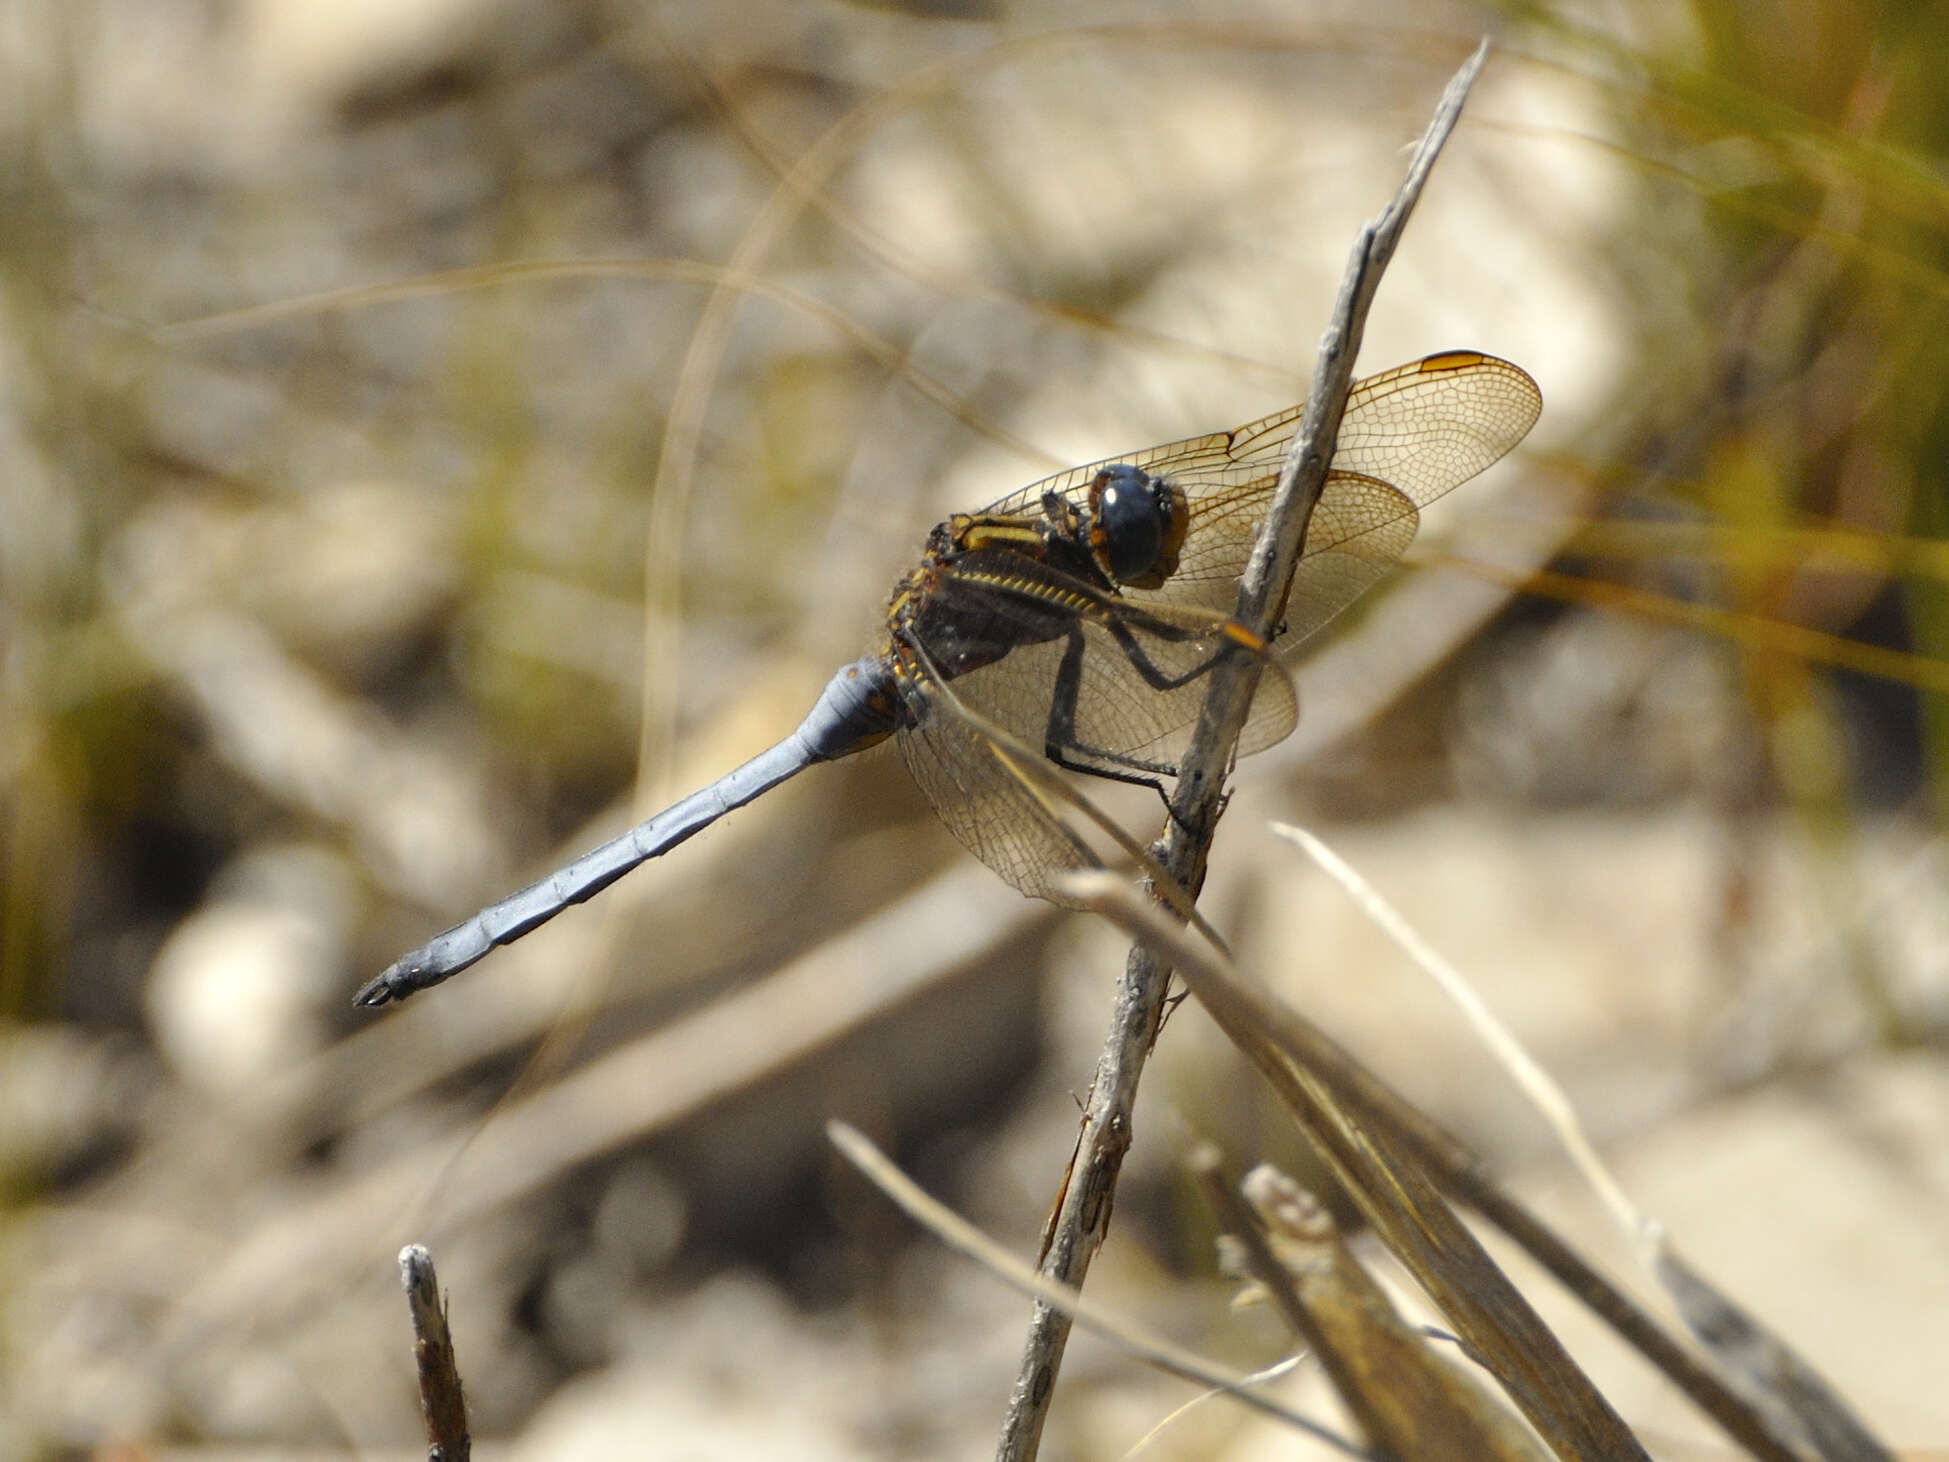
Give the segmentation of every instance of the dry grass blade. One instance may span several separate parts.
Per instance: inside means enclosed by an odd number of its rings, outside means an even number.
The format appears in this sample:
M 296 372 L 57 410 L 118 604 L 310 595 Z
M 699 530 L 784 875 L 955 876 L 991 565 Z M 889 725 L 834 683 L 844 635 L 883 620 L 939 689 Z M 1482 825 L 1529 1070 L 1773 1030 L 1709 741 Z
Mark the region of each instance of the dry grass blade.
M 1079 900 L 1169 953 L 1194 989 L 1214 991 L 1253 1032 L 1255 1045 L 1277 1049 L 1359 1110 L 1368 1123 L 1386 1129 L 1392 1144 L 1437 1178 L 1443 1190 L 1478 1211 L 1554 1276 L 1685 1393 L 1751 1456 L 1770 1462 L 1804 1462 L 1794 1444 L 1781 1438 L 1762 1414 L 1660 1326 L 1612 1282 L 1585 1263 L 1564 1240 L 1487 1176 L 1480 1161 L 1467 1147 L 1412 1106 L 1303 1016 L 1243 985 L 1206 950 L 1121 889 L 1094 878 L 1072 890 Z
M 1486 39 L 1450 81 L 1391 204 L 1358 235 L 1320 348 L 1308 398 L 1267 517 L 1240 587 L 1236 618 L 1267 639 L 1279 619 L 1310 516 L 1325 483 L 1369 308 L 1411 212 L 1487 57 Z M 1169 967 L 1142 946 L 1133 948 L 1119 988 L 1112 1027 L 1099 1058 L 1082 1129 L 1041 1267 L 1048 1277 L 1079 1287 L 1106 1233 L 1116 1182 L 1130 1138 L 1137 1085 L 1158 1027 L 1169 978 Z M 1206 857 L 1222 805 L 1224 781 L 1259 678 L 1256 662 L 1222 663 L 1211 676 L 1207 699 L 1177 781 L 1161 862 L 1175 881 L 1195 895 L 1202 885 Z M 1067 1337 L 1068 1321 L 1058 1310 L 1039 1304 L 1032 1318 L 996 1452 L 1000 1462 L 1035 1456 Z
M 1217 1366 L 1084 1299 L 1075 1289 L 1051 1281 L 1001 1247 L 914 1183 L 858 1130 L 835 1119 L 827 1124 L 827 1137 L 854 1166 L 914 1220 L 955 1251 L 977 1262 L 1008 1285 L 1064 1312 L 1070 1318 L 1125 1348 L 1133 1356 L 1172 1374 L 1208 1385 L 1248 1406 L 1306 1432 L 1351 1457 L 1372 1458 L 1372 1454 L 1315 1421 L 1255 1392 L 1254 1377 Z
M 1257 1064 L 1377 1233 L 1433 1300 L 1478 1360 L 1493 1373 L 1531 1424 L 1562 1457 L 1618 1458 L 1646 1456 L 1632 1434 L 1439 1195 L 1421 1166 L 1393 1141 L 1383 1114 L 1369 1112 L 1356 1089 L 1312 1068 L 1280 1032 L 1297 1017 L 1241 982 L 1227 967 L 1127 894 L 1098 879 L 1076 879 L 1074 892 L 1129 933 L 1164 944 L 1182 977 L 1233 1042 Z
M 1721 1363 L 1730 1383 L 1766 1421 L 1772 1433 L 1788 1445 L 1836 1462 L 1886 1458 L 1890 1455 L 1830 1387 L 1814 1370 L 1675 1253 L 1661 1224 L 1643 1217 L 1595 1150 L 1563 1089 L 1522 1047 L 1462 976 L 1409 925 L 1405 918 L 1318 838 L 1298 827 L 1276 826 L 1274 831 L 1306 852 L 1461 1010 L 1474 1032 L 1551 1127 L 1582 1176 L 1608 1209 L 1697 1340 Z
M 1225 1177 L 1217 1150 L 1207 1147 L 1192 1154 L 1192 1169 L 1243 1255 L 1245 1266 L 1293 1331 L 1318 1356 L 1336 1390 L 1372 1442 L 1392 1456 L 1424 1462 L 1467 1462 L 1471 1459 L 1540 1462 L 1542 1455 L 1531 1435 L 1463 1372 L 1432 1352 L 1424 1336 L 1397 1314 L 1385 1295 L 1345 1246 L 1326 1211 L 1282 1176 L 1262 1167 L 1247 1175 L 1242 1199 Z
M 1732 1302 L 1662 1243 L 1652 1260 L 1652 1271 L 1673 1301 L 1693 1335 L 1721 1362 L 1736 1389 L 1763 1415 L 1776 1434 L 1793 1440 L 1799 1449 L 1826 1462 L 1893 1462 L 1894 1454 L 1873 1435 L 1823 1377 L 1741 1307 Z
M 1566 1092 L 1522 1046 L 1457 969 L 1439 955 L 1396 909 L 1318 837 L 1299 827 L 1274 824 L 1274 834 L 1296 845 L 1343 888 L 1362 910 L 1459 1009 L 1472 1030 L 1548 1124 L 1584 1178 L 1633 1245 L 1644 1245 L 1652 1230 L 1603 1161 L 1582 1126 Z

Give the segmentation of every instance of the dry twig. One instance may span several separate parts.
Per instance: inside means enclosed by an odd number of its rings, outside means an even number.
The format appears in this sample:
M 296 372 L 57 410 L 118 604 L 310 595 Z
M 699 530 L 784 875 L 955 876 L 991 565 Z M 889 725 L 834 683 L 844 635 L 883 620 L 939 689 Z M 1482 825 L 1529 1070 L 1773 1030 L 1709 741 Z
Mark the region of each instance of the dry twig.
M 1352 383 L 1354 366 L 1370 305 L 1423 186 L 1487 57 L 1486 39 L 1450 82 L 1392 203 L 1358 235 L 1320 348 L 1308 399 L 1268 515 L 1242 582 L 1235 617 L 1267 639 L 1280 618 L 1313 506 L 1322 490 Z M 1115 1185 L 1129 1141 L 1137 1085 L 1161 1018 L 1170 967 L 1141 944 L 1133 948 L 1119 987 L 1111 1029 L 1100 1056 L 1070 1172 L 1047 1242 L 1041 1272 L 1056 1282 L 1079 1287 L 1106 1235 Z M 1244 660 L 1217 667 L 1172 799 L 1171 822 L 1158 861 L 1195 896 L 1224 798 L 1225 777 L 1257 683 L 1258 664 Z M 997 1449 L 998 1462 L 1020 1462 L 1036 1454 L 1069 1330 L 1068 1316 L 1039 1302 L 1031 1322 Z
M 415 1355 L 428 1443 L 428 1462 L 468 1462 L 472 1450 L 463 1391 L 457 1368 L 444 1298 L 440 1294 L 431 1254 L 421 1245 L 408 1245 L 400 1251 L 398 1262 L 415 1336 Z

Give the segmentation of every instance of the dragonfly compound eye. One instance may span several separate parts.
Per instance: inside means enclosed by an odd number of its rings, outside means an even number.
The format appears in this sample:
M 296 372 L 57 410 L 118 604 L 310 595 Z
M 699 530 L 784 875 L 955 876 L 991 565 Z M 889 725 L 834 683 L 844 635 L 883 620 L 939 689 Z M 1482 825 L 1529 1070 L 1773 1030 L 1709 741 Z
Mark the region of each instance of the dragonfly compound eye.
M 1100 470 L 1091 485 L 1091 546 L 1098 560 L 1117 583 L 1138 588 L 1159 588 L 1177 567 L 1177 556 L 1185 535 L 1187 515 L 1183 496 L 1171 483 L 1127 464 L 1118 464 Z

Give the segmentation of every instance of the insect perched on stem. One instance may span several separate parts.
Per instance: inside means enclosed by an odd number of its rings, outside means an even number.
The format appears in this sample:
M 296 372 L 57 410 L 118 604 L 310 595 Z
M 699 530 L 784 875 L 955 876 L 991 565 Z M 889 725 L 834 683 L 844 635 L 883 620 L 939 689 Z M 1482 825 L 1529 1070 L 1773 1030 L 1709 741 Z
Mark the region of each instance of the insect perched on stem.
M 1511 363 L 1474 352 L 1445 352 L 1368 378 L 1352 386 L 1328 477 L 1311 517 L 1281 631 L 1269 645 L 1227 613 L 1301 414 L 1297 406 L 1234 430 L 1191 438 L 1064 471 L 933 529 L 920 560 L 889 599 L 885 647 L 838 670 L 805 720 L 789 737 L 709 786 L 406 954 L 358 993 L 358 1004 L 380 1006 L 446 979 L 804 769 L 894 737 L 909 771 L 945 824 L 968 849 L 1024 894 L 1054 899 L 1057 876 L 1095 860 L 1027 764 L 1036 755 L 1071 771 L 1159 788 L 1174 776 L 1202 704 L 1204 675 L 1229 655 L 1265 661 L 1239 752 L 1258 751 L 1284 738 L 1296 724 L 1296 697 L 1276 656 L 1314 633 L 1397 562 L 1417 529 L 1420 508 L 1476 475 L 1520 442 L 1540 414 L 1541 397 L 1531 377 Z

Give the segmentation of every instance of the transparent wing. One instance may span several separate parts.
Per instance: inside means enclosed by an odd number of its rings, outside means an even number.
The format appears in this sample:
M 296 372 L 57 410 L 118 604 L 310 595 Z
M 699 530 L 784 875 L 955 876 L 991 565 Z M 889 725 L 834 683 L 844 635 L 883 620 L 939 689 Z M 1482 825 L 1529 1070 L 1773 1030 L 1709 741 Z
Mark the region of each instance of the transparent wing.
M 1065 824 L 1058 805 L 1043 787 L 1022 774 L 1023 754 L 1035 759 L 1040 753 L 1022 748 L 1010 757 L 997 736 L 984 733 L 957 705 L 952 694 L 930 673 L 913 666 L 902 687 L 907 718 L 896 739 L 906 768 L 945 826 L 974 856 L 1023 894 L 1063 904 L 1053 884 L 1062 873 L 1100 864 L 1085 841 Z
M 1267 655 L 1242 649 L 1228 631 L 1215 626 L 1203 616 L 1175 610 L 1186 626 L 1200 625 L 1196 638 L 1185 640 L 1159 634 L 1155 626 L 1165 618 L 1159 605 L 1146 626 L 1123 621 L 1121 637 L 1093 622 L 1085 622 L 1083 668 L 1073 729 L 1072 758 L 1087 767 L 1093 758 L 1102 758 L 1102 770 L 1147 772 L 1175 778 L 1209 691 L 1208 674 L 1224 655 L 1253 654 L 1262 662 L 1259 684 L 1238 747 L 1239 755 L 1252 754 L 1285 739 L 1297 722 L 1297 703 L 1290 676 Z M 1185 676 L 1181 684 L 1161 690 L 1133 671 L 1132 640 L 1145 660 Z
M 1512 363 L 1474 352 L 1451 352 L 1426 358 L 1362 380 L 1352 387 L 1329 479 L 1309 528 L 1304 557 L 1294 579 L 1289 644 L 1316 629 L 1379 578 L 1407 547 L 1418 523 L 1418 510 L 1485 469 L 1521 441 L 1541 413 L 1541 396 L 1532 378 Z M 1168 602 L 1226 613 L 1235 603 L 1236 588 L 1303 409 L 1297 405 L 1231 432 L 1197 437 L 1073 468 L 1011 494 L 988 512 L 1029 512 L 1049 490 L 1080 500 L 1098 469 L 1116 462 L 1129 463 L 1175 480 L 1191 500 L 1192 521 L 1175 575 L 1156 591 L 1130 590 L 1132 600 Z
M 906 715 L 896 739 L 909 772 L 947 828 L 976 857 L 1023 894 L 1063 905 L 1073 904 L 1057 886 L 1062 874 L 1103 864 L 1076 827 L 1085 823 L 1151 875 L 1159 888 L 1176 887 L 1144 847 L 1068 784 L 1032 745 L 982 717 L 920 653 L 903 654 L 898 679 Z M 1216 941 L 1216 937 L 1181 891 L 1172 898 L 1186 917 Z M 1290 687 L 1278 666 L 1268 666 L 1268 680 Z
M 1330 475 L 1308 524 L 1305 551 L 1293 578 L 1278 646 L 1282 653 L 1297 647 L 1387 574 L 1403 555 L 1417 531 L 1420 516 L 1414 503 L 1389 483 L 1370 477 L 1335 470 Z

